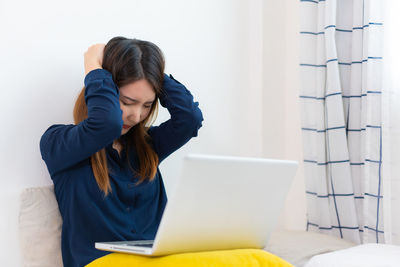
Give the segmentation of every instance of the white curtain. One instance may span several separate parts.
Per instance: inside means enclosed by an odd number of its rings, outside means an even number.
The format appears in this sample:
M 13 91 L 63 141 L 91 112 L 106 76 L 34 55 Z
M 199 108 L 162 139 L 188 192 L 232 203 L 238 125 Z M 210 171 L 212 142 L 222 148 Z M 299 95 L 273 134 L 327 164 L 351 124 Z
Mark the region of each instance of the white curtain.
M 382 66 L 383 30 L 381 0 L 301 0 L 300 7 L 300 46 L 301 102 L 307 205 L 308 230 L 331 234 L 358 243 L 374 242 L 379 243 L 384 242 L 382 162 L 382 118 L 381 114 L 382 86 Z
M 382 119 L 383 145 L 383 169 L 384 207 L 384 223 L 385 239 L 387 243 L 400 245 L 400 74 L 398 65 L 400 61 L 400 36 L 399 32 L 400 26 L 400 18 L 399 14 L 400 8 L 400 0 L 385 0 L 384 17 L 385 22 L 384 39 L 384 52 L 383 56 L 384 60 L 382 106 L 383 106 Z

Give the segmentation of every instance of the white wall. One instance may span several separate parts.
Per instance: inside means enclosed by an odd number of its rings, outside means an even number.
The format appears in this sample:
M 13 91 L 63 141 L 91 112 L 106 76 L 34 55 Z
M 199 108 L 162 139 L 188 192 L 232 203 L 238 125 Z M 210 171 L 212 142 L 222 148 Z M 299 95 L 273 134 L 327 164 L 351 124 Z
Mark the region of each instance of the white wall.
M 166 71 L 187 86 L 200 104 L 205 119 L 198 138 L 193 139 L 189 144 L 163 162 L 161 167 L 168 192 L 179 170 L 181 157 L 188 152 L 298 159 L 300 153 L 296 127 L 297 119 L 290 116 L 291 112 L 297 112 L 294 98 L 291 94 L 295 93 L 297 72 L 288 58 L 295 53 L 286 45 L 279 46 L 273 42 L 291 41 L 292 28 L 289 21 L 280 25 L 280 30 L 271 28 L 265 15 L 287 14 L 287 7 L 281 6 L 276 14 L 267 8 L 281 1 L 210 0 L 128 1 L 69 1 L 59 2 L 47 0 L 29 1 L 0 1 L 1 52 L 0 69 L 1 76 L 0 109 L 2 150 L 0 163 L 3 184 L 0 188 L 0 237 L 0 262 L 5 266 L 21 266 L 17 233 L 19 194 L 23 188 L 52 184 L 39 151 L 39 139 L 46 128 L 55 123 L 73 123 L 72 110 L 75 99 L 84 82 L 83 54 L 92 43 L 105 42 L 117 35 L 153 41 L 162 49 L 166 57 Z M 302 228 L 301 215 L 292 216 L 293 212 L 302 213 L 297 204 L 302 191 L 298 176 L 280 223 L 286 227 Z M 278 57 L 271 62 L 266 59 L 264 52 L 275 54 L 266 48 L 274 44 L 278 55 L 286 56 L 283 63 Z M 161 110 L 157 123 L 168 118 L 167 111 Z M 292 80 L 286 80 L 290 73 L 295 73 Z M 269 40 L 270 33 L 279 35 Z M 271 65 L 280 62 L 279 69 Z
M 299 0 L 286 0 L 282 1 L 265 1 L 263 8 L 263 101 L 262 109 L 263 137 L 263 157 L 295 160 L 299 161 L 299 167 L 288 196 L 285 207 L 280 219 L 280 227 L 292 230 L 304 230 L 306 223 L 306 209 L 303 164 L 302 144 L 299 105 L 299 59 L 299 4 Z

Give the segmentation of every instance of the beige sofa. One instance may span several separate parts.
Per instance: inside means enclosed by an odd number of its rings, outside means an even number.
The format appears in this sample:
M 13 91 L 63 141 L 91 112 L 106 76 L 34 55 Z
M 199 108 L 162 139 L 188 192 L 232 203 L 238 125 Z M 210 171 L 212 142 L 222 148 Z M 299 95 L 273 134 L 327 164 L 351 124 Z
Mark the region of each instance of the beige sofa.
M 54 193 L 53 185 L 34 188 L 28 188 L 23 191 L 20 198 L 19 231 L 20 245 L 23 257 L 22 262 L 24 267 L 63 267 L 61 253 L 61 231 L 62 221 L 57 202 Z M 328 252 L 330 252 L 354 246 L 354 244 L 334 237 L 311 232 L 299 231 L 277 231 L 272 234 L 270 241 L 265 249 L 270 252 L 279 256 L 297 267 L 303 266 L 312 256 Z

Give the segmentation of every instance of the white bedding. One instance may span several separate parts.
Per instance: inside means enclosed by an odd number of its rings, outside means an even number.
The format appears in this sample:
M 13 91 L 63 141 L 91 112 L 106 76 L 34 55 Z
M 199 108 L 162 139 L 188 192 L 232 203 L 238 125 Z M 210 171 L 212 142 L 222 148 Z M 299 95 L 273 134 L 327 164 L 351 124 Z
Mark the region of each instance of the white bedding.
M 304 267 L 396 267 L 400 266 L 400 246 L 389 245 L 385 244 L 366 244 L 357 246 L 324 254 L 314 256 Z

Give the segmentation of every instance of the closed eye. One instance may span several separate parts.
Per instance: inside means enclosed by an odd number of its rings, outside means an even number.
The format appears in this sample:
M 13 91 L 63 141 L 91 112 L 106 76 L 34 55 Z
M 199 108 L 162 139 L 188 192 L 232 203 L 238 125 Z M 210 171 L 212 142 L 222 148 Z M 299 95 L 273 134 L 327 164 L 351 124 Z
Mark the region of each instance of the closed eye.
M 123 105 L 127 106 L 132 105 L 134 104 L 129 104 L 122 101 L 121 101 Z
M 121 101 L 123 105 L 128 106 L 134 105 L 136 103 L 133 103 L 129 104 L 122 101 Z M 145 105 L 144 107 L 147 109 L 151 108 L 152 105 Z

